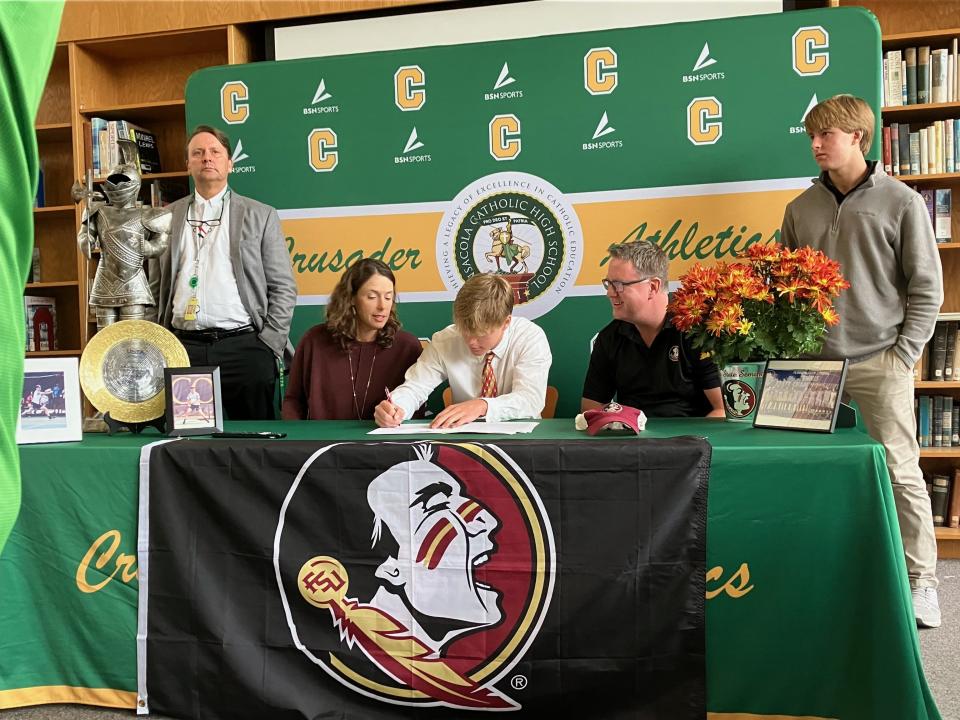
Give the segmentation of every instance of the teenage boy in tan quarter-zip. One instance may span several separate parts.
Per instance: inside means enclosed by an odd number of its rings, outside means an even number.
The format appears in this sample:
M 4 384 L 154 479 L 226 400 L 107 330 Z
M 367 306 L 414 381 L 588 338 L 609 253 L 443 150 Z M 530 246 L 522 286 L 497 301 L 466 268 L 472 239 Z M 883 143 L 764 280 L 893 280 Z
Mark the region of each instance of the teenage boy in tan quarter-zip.
M 820 175 L 807 190 L 787 206 L 782 227 L 782 242 L 789 247 L 811 246 L 838 261 L 851 287 L 835 301 L 841 324 L 830 329 L 821 353 L 822 358 L 850 360 L 844 390 L 859 406 L 869 434 L 885 446 L 888 471 L 892 483 L 909 576 L 916 620 L 921 627 L 939 627 L 941 619 L 936 589 L 936 546 L 930 502 L 920 467 L 913 403 L 913 368 L 931 336 L 943 298 L 940 260 L 929 216 L 920 195 L 901 182 L 885 175 L 879 162 L 866 160 L 876 125 L 874 113 L 864 100 L 850 95 L 837 95 L 812 108 L 804 122 Z

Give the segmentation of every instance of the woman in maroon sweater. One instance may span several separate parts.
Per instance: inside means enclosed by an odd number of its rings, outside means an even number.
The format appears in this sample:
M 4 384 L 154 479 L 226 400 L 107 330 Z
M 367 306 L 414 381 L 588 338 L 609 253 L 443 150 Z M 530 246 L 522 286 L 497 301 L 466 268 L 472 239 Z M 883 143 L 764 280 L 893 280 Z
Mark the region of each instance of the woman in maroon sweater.
M 297 347 L 282 407 L 282 419 L 372 420 L 374 408 L 385 398 L 385 388 L 392 389 L 403 382 L 405 372 L 418 358 L 422 350 L 419 340 L 414 335 L 401 330 L 396 311 L 395 278 L 389 267 L 379 260 L 367 258 L 352 265 L 341 277 L 331 295 L 324 324 L 315 326 L 305 333 Z

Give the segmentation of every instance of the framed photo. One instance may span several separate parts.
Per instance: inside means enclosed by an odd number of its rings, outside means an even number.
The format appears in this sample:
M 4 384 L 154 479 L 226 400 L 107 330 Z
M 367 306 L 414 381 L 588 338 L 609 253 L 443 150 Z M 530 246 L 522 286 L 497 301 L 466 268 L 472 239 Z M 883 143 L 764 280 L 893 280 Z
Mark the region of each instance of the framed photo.
M 167 435 L 174 436 L 200 435 L 223 431 L 223 416 L 219 367 L 213 366 L 164 368 L 166 399 L 166 419 Z
M 836 425 L 847 365 L 846 360 L 769 360 L 766 365 L 760 399 L 754 426 L 760 427 L 821 432 L 833 432 Z
M 82 440 L 82 413 L 77 358 L 26 358 L 24 365 L 23 390 L 20 397 L 20 407 L 16 430 L 17 444 L 48 443 Z

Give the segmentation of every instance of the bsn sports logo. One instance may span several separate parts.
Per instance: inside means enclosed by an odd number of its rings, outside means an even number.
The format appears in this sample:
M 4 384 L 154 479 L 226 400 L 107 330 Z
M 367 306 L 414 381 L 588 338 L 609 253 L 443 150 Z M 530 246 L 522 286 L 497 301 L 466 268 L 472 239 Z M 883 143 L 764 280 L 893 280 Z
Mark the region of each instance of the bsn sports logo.
M 816 93 L 814 93 L 807 105 L 800 119 L 801 124 L 794 126 L 790 126 L 789 130 L 790 134 L 806 134 L 806 129 L 803 123 L 810 112 L 819 102 Z
M 523 90 L 514 88 L 507 90 L 503 89 L 513 84 L 517 81 L 510 73 L 508 63 L 504 62 L 493 88 L 493 92 L 488 92 L 484 94 L 484 100 L 489 101 L 505 99 L 519 98 L 523 98 Z
M 721 71 L 700 72 L 717 63 L 717 61 L 711 54 L 708 42 L 705 42 L 696 61 L 693 66 L 691 72 L 695 74 L 684 74 L 681 80 L 685 83 L 701 82 L 712 80 L 721 80 L 725 79 L 725 73 Z
M 592 135 L 591 141 L 582 143 L 582 150 L 588 151 L 609 149 L 623 147 L 623 140 L 615 138 L 600 139 L 616 133 L 616 128 L 611 125 L 608 117 L 608 113 L 604 111 Z
M 420 139 L 417 132 L 416 126 L 414 126 L 411 131 L 405 144 L 402 154 L 394 157 L 395 164 L 421 163 L 428 163 L 432 161 L 431 155 L 424 153 L 413 152 L 424 147 L 424 143 Z
M 503 275 L 514 289 L 515 313 L 530 318 L 539 317 L 557 305 L 573 286 L 580 268 L 582 248 L 582 232 L 576 212 L 558 189 L 544 179 L 526 173 L 504 172 L 480 178 L 463 189 L 453 200 L 441 221 L 437 236 L 437 255 L 441 277 L 449 290 L 457 291 L 466 279 L 480 273 L 493 272 Z
M 252 164 L 240 164 L 247 160 L 251 157 L 244 149 L 242 138 L 238 138 L 237 143 L 231 157 L 232 166 L 231 173 L 256 173 L 256 166 Z
M 303 114 L 308 115 L 332 113 L 339 113 L 339 106 L 334 104 L 328 104 L 327 101 L 332 99 L 333 95 L 329 91 L 326 86 L 325 79 L 321 78 L 311 101 L 309 106 L 303 107 Z
M 536 637 L 549 607 L 554 585 L 555 545 L 551 525 L 533 485 L 508 454 L 496 446 L 475 444 L 380 444 L 373 464 L 361 444 L 345 443 L 321 448 L 304 464 L 283 504 L 275 540 L 274 564 L 287 622 L 297 648 L 338 682 L 365 696 L 393 704 L 484 710 L 515 710 L 521 706 L 508 695 L 509 673 Z M 336 520 L 338 514 L 352 518 L 347 527 Z M 351 483 L 337 481 L 352 472 Z

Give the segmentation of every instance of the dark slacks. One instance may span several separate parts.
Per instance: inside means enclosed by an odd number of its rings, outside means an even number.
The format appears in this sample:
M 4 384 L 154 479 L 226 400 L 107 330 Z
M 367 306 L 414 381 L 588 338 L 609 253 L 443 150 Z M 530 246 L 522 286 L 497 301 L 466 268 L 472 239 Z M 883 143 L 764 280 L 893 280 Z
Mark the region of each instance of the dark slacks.
M 192 366 L 220 366 L 220 372 L 223 410 L 227 420 L 276 420 L 274 400 L 277 371 L 276 359 L 273 351 L 258 338 L 255 331 L 212 341 L 198 340 L 179 336 L 187 352 Z

